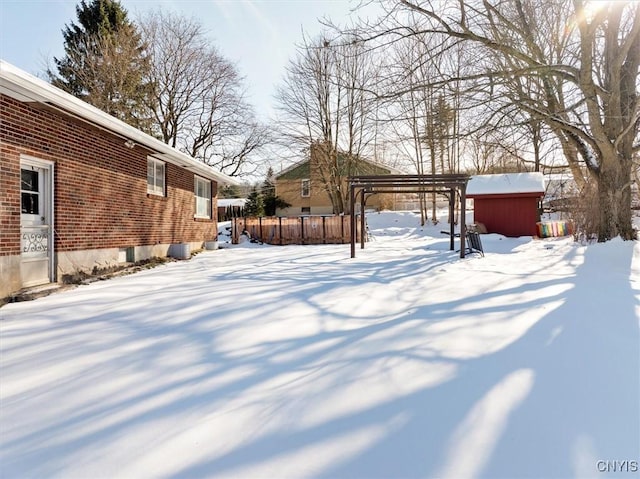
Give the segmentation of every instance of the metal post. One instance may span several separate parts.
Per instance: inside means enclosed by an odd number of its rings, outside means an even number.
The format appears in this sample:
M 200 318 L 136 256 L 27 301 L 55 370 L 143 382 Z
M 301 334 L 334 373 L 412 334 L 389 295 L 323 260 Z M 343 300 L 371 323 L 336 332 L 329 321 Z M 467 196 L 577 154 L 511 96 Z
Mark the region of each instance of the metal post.
M 460 258 L 465 258 L 466 238 L 466 184 L 461 186 L 460 192 L 461 198 L 461 208 L 460 212 L 461 216 L 460 235 Z
M 365 191 L 363 188 L 361 191 L 361 202 L 360 213 L 361 217 L 360 220 L 360 227 L 361 249 L 364 249 L 365 245 L 365 214 L 364 210 L 365 206 Z
M 454 222 L 455 195 L 455 189 L 449 189 L 449 202 L 448 219 L 450 226 L 450 250 L 453 251 L 454 249 L 455 225 Z
M 352 183 L 350 186 L 350 230 L 351 254 L 351 258 L 355 258 L 355 231 L 356 227 L 355 214 L 355 187 Z

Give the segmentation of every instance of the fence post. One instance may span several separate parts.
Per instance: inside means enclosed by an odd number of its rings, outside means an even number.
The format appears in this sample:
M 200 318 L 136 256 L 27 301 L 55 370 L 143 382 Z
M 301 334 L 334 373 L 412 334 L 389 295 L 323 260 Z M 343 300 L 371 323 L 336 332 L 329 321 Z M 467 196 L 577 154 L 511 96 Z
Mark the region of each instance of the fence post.
M 304 216 L 300 216 L 301 226 L 301 244 L 305 245 L 304 232 Z
M 324 216 L 322 218 L 322 242 L 323 244 L 327 244 L 327 233 L 325 225 L 325 221 L 327 218 L 328 217 Z
M 259 217 L 259 238 L 261 242 L 264 242 L 263 235 L 262 221 L 262 217 Z
M 231 222 L 231 240 L 232 244 L 236 244 L 235 241 L 236 236 L 235 229 L 236 231 L 235 219 L 232 219 Z
M 280 215 L 279 220 L 279 233 L 280 245 L 283 245 L 282 230 L 282 218 Z

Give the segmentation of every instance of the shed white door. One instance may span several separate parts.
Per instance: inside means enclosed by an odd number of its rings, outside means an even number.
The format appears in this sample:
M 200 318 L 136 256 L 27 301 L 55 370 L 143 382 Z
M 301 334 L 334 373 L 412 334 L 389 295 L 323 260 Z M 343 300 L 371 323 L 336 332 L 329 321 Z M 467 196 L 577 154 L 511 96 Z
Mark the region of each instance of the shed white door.
M 52 223 L 53 217 L 53 164 L 33 159 L 22 159 L 21 164 L 21 266 L 22 287 L 26 287 L 52 282 L 52 254 L 53 246 Z

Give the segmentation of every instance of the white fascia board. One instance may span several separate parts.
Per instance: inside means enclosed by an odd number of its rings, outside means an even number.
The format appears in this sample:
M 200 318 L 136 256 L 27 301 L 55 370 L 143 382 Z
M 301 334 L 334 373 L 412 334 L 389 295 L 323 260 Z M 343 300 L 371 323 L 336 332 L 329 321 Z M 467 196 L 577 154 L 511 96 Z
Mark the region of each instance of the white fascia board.
M 34 102 L 55 107 L 88 123 L 96 125 L 114 134 L 130 140 L 155 152 L 153 155 L 175 165 L 185 168 L 206 178 L 211 179 L 223 184 L 240 185 L 239 181 L 181 152 L 176 149 L 120 120 L 44 81 L 21 70 L 0 59 L 0 92 L 23 102 Z

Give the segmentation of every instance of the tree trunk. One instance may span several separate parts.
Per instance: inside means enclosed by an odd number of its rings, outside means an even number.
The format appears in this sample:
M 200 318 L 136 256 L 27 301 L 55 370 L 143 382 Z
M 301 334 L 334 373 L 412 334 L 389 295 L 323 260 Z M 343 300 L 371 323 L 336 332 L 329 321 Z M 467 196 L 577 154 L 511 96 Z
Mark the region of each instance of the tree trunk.
M 345 208 L 342 196 L 340 191 L 338 187 L 332 182 L 327 188 L 328 195 L 332 204 L 333 214 L 337 215 L 341 214 L 345 212 Z
M 434 175 L 436 174 L 436 167 L 435 146 L 431 140 L 429 145 L 430 149 L 431 169 L 431 174 Z M 431 220 L 434 225 L 438 223 L 437 216 L 436 199 L 436 195 L 434 192 L 432 195 L 432 207 Z
M 630 163 L 620 158 L 610 161 L 603 161 L 602 168 L 597 176 L 599 216 L 598 237 L 599 242 L 606 241 L 618 236 L 625 240 L 635 239 L 631 219 L 631 174 Z
M 426 223 L 426 203 L 425 194 L 423 193 L 419 193 L 419 201 L 421 218 L 420 221 L 420 226 L 424 226 Z
M 343 199 L 342 193 L 338 190 L 335 193 L 336 198 L 336 202 L 335 202 L 333 207 L 334 209 L 334 214 L 338 215 L 341 214 L 345 213 L 345 203 Z

